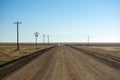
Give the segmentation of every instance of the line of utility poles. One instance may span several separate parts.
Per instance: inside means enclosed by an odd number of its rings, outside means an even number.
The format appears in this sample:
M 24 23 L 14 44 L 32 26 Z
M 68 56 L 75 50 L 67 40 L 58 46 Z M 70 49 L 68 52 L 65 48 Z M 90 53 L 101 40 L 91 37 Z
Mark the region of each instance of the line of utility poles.
M 37 48 L 37 38 L 39 34 L 38 32 L 33 33 L 35 34 L 36 46 L 36 50 Z M 43 47 L 45 44 L 45 35 L 43 35 Z M 49 44 L 49 35 L 47 36 L 48 40 L 48 46 Z
M 21 24 L 23 23 L 18 21 L 16 22 L 12 23 L 17 25 L 17 47 L 16 51 L 19 51 L 20 47 L 19 46 L 19 24 Z M 36 44 L 35 45 L 37 50 L 37 40 L 39 33 L 37 32 L 34 33 L 35 37 L 35 40 Z M 45 35 L 43 35 L 43 45 L 45 45 Z M 48 46 L 49 44 L 49 35 L 47 36 L 48 40 Z
M 49 36 L 50 38 L 49 34 L 48 36 L 43 35 L 43 47 L 45 44 L 45 37 L 47 37 L 48 41 L 48 46 L 49 44 Z
M 18 21 L 13 23 L 17 25 L 17 49 L 15 50 L 19 50 L 20 46 L 19 48 L 19 24 L 21 24 L 23 23 Z M 34 33 L 35 37 L 36 45 L 35 43 L 36 46 L 36 50 L 37 48 L 37 38 L 39 34 L 40 33 L 36 32 Z M 87 38 L 88 46 L 90 45 L 89 39 L 90 37 L 88 34 Z M 45 35 L 43 35 L 43 47 L 45 44 Z M 48 46 L 49 44 L 49 35 L 47 36 L 48 40 Z
M 19 24 L 22 24 L 22 22 L 16 21 L 18 22 L 14 22 L 14 24 L 17 24 L 17 49 L 15 50 L 19 50 Z
M 36 32 L 34 33 L 35 37 L 36 45 L 36 50 L 37 48 L 37 38 L 39 34 L 40 33 Z

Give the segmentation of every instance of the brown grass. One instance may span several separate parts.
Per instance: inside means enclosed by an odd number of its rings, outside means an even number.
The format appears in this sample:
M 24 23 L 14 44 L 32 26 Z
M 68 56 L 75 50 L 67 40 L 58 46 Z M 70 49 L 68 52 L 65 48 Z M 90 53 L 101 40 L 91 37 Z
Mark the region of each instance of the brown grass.
M 5 44 L 5 46 L 3 45 L 1 46 L 0 47 L 0 65 L 1 65 L 10 61 L 13 60 L 17 59 L 22 57 L 33 53 L 39 50 L 43 50 L 42 49 L 50 47 L 51 46 L 41 46 L 43 45 L 39 46 L 38 46 L 37 50 L 35 47 L 35 46 L 24 45 L 20 46 L 20 50 L 19 51 L 15 51 L 16 47 L 15 45 L 9 46 L 11 45 L 6 46 Z
M 95 53 L 99 54 L 105 57 L 113 59 L 120 61 L 120 46 L 88 46 L 90 47 L 86 46 L 75 46 L 78 48 L 87 49 L 85 50 L 91 51 Z

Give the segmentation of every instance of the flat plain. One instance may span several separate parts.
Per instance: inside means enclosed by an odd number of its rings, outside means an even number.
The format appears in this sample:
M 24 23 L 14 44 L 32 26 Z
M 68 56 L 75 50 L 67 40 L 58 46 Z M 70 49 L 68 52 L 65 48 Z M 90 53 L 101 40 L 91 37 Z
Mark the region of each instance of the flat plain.
M 119 46 L 115 47 L 107 46 L 100 46 L 102 47 L 96 46 L 71 46 L 59 45 L 55 47 L 54 47 L 49 50 L 45 52 L 41 55 L 37 57 L 22 67 L 16 70 L 1 78 L 1 80 L 120 80 L 120 68 L 119 70 L 120 64 L 120 60 L 119 62 L 120 57 L 119 54 L 120 56 Z M 110 66 L 113 65 L 116 64 L 116 66 Z M 108 63 L 110 64 L 112 65 L 108 65 Z
M 32 44 L 24 44 L 20 45 L 20 50 L 18 51 L 16 51 L 16 45 L 14 44 L 3 44 L 1 45 L 0 46 L 0 65 L 1 65 L 10 61 L 13 60 L 20 58 L 24 56 L 30 55 L 31 54 L 37 51 L 50 47 L 51 46 L 45 46 L 41 45 L 37 46 L 37 50 L 36 47 L 36 46 Z

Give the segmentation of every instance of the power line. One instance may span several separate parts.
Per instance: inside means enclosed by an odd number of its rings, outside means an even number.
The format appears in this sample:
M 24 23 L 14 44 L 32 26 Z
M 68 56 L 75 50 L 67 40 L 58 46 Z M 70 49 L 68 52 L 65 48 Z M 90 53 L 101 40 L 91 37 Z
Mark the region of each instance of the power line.
M 19 24 L 22 24 L 22 22 L 17 22 L 19 21 L 13 23 L 16 24 L 17 24 L 17 49 L 15 50 L 19 50 Z

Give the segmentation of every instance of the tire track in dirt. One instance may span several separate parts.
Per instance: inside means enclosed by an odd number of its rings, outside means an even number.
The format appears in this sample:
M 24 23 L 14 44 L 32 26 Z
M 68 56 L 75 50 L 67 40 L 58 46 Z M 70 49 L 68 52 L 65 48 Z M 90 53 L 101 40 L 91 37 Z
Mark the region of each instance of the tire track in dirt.
M 60 47 L 57 51 L 56 55 L 54 57 L 55 59 L 53 60 L 55 60 L 52 66 L 52 68 L 51 66 L 47 73 L 44 77 L 44 78 L 40 80 L 68 80 L 67 77 L 67 73 L 64 60 L 65 60 L 64 55 L 63 56 L 64 52 L 64 51 L 63 47 Z
M 120 72 L 113 68 L 110 67 L 92 58 L 91 57 L 86 55 L 86 54 L 80 52 L 70 48 L 68 51 L 69 51 L 75 54 L 74 55 L 72 55 L 73 57 L 75 56 L 75 58 L 72 59 L 75 59 L 76 58 L 76 60 L 73 60 L 74 61 L 74 63 L 78 64 L 79 66 L 78 66 L 78 69 L 82 68 L 82 71 L 81 70 L 79 72 L 81 71 L 82 72 L 83 71 L 84 72 L 85 72 L 84 75 L 86 75 L 86 77 L 89 77 L 85 79 L 82 79 L 82 80 L 120 80 L 119 78 L 120 77 L 119 75 L 120 75 Z M 77 59 L 79 59 L 77 60 Z M 79 62 L 78 62 L 79 61 Z
M 120 71 L 120 62 L 118 60 L 112 59 L 108 57 L 106 57 L 102 55 L 100 55 L 100 54 L 95 52 L 91 52 L 87 50 L 79 48 L 73 47 L 71 47 L 83 53 L 85 53 L 85 54 L 90 56 L 99 61 L 104 63 L 105 64 L 115 69 Z
M 16 71 L 7 76 L 6 76 L 1 80 L 30 80 L 34 75 L 34 73 L 35 75 L 40 68 L 41 70 L 43 66 L 46 62 L 46 59 L 49 58 L 52 53 L 55 53 L 57 47 L 55 48 L 54 48 L 48 51 L 42 55 L 32 61 L 28 64 L 24 66 Z
M 54 65 L 54 63 L 56 59 L 54 58 L 56 55 L 56 50 L 54 50 L 55 52 L 53 54 L 51 51 L 48 57 L 44 59 L 44 64 L 40 64 L 41 66 L 42 67 L 38 69 L 36 73 L 37 74 L 33 74 L 35 75 L 30 79 L 33 80 L 39 80 L 43 79 L 46 74 L 50 71 L 51 71 L 51 67 L 52 69 Z M 57 49 L 57 48 L 56 47 L 56 49 Z
M 24 56 L 20 58 L 13 60 L 0 66 L 0 79 L 5 76 L 13 72 L 22 67 L 28 63 L 36 58 L 41 55 L 45 52 L 51 49 L 52 48 L 54 47 L 49 47 L 51 48 L 47 48 L 33 53 L 29 55 Z

